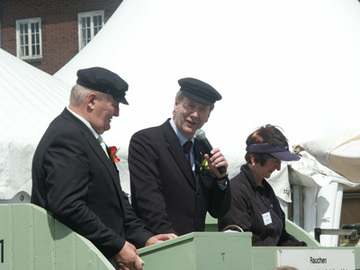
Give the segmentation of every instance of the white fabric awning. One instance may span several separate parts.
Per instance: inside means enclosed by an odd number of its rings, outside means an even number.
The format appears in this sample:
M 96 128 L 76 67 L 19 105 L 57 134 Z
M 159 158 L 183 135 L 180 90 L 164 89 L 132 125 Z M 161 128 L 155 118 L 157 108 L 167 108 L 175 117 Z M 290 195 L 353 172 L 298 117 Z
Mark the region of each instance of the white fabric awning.
M 30 195 L 31 189 L 31 167 L 32 157 L 38 142 L 52 119 L 67 105 L 71 86 L 66 83 L 28 64 L 0 49 L 0 120 L 1 125 L 0 130 L 0 200 L 8 200 L 14 197 L 18 192 L 24 191 Z

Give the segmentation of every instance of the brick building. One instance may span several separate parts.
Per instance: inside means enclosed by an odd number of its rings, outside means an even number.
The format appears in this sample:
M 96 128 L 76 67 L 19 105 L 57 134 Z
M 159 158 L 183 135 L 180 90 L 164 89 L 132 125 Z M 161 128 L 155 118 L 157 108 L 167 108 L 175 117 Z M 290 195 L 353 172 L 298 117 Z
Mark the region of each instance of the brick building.
M 0 0 L 0 47 L 11 54 L 48 73 L 53 74 L 66 64 L 70 60 L 90 41 L 108 20 L 122 2 L 122 0 Z

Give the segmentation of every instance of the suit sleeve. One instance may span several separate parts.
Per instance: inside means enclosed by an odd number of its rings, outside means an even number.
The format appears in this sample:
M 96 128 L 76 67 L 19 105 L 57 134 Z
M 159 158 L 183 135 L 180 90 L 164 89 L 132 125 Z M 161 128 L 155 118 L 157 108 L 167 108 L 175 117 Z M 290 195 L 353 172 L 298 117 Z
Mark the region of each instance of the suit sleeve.
M 219 218 L 223 216 L 228 210 L 230 208 L 231 200 L 231 193 L 230 189 L 229 180 L 227 179 L 226 187 L 225 189 L 221 189 L 218 184 L 217 184 L 215 179 L 213 179 L 213 186 L 210 199 L 208 212 L 215 218 Z
M 100 251 L 107 257 L 111 257 L 122 249 L 125 243 L 125 239 L 103 224 L 99 217 L 88 208 L 86 203 L 89 184 L 89 166 L 90 166 L 87 154 L 84 150 L 87 146 L 82 142 L 76 141 L 76 135 L 65 135 L 53 142 L 46 151 L 44 158 L 44 164 L 43 168 L 46 172 L 47 207 L 54 217 L 95 244 Z
M 162 192 L 158 159 L 159 155 L 158 153 L 152 137 L 144 133 L 136 133 L 131 139 L 129 147 L 129 167 L 131 184 L 132 204 L 134 207 L 137 215 L 145 221 L 147 228 L 155 234 L 164 233 L 173 233 L 177 234 L 166 212 L 166 204 Z
M 125 212 L 125 227 L 127 239 L 130 242 L 135 245 L 136 248 L 140 248 L 145 246 L 148 239 L 154 235 L 151 232 L 146 229 L 146 226 L 143 220 L 139 219 L 136 215 L 130 203 L 128 198 L 124 192 L 123 195 L 123 201 L 122 199 L 123 208 Z
M 200 168 L 197 169 L 197 174 L 199 178 L 199 182 L 202 183 L 208 182 L 211 183 L 211 186 L 204 189 L 208 189 L 210 193 L 210 197 L 209 201 L 208 212 L 215 218 L 219 218 L 223 216 L 227 212 L 230 207 L 231 201 L 231 193 L 229 179 L 230 178 L 226 177 L 226 183 L 225 187 L 221 188 L 217 182 L 214 175 L 210 172 L 204 175 L 199 172 Z M 200 164 L 201 164 L 204 157 L 202 153 L 206 153 L 207 152 L 203 145 L 202 141 L 196 140 L 196 144 L 199 148 L 200 154 L 196 155 L 196 158 L 200 160 L 194 162 Z

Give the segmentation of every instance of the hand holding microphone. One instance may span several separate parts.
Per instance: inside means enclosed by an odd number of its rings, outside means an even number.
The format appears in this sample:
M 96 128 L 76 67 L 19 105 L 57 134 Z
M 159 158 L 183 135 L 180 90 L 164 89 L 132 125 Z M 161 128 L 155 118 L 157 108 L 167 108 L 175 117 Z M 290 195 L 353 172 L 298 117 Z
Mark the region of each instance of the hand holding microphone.
M 205 133 L 202 129 L 198 129 L 195 133 L 195 138 L 201 141 L 205 148 L 206 152 L 206 154 L 208 154 L 210 158 L 213 156 L 210 152 L 214 149 L 213 148 L 207 139 L 205 135 Z M 227 162 L 224 156 L 219 152 L 221 155 L 219 156 L 214 160 L 212 161 L 216 164 L 215 160 L 221 158 L 222 159 L 221 161 L 225 160 L 226 164 L 226 168 L 225 166 L 216 167 L 220 175 L 226 174 L 227 173 L 227 168 L 226 170 L 227 164 Z M 224 176 L 226 177 L 228 175 Z M 220 178 L 222 178 L 221 176 Z

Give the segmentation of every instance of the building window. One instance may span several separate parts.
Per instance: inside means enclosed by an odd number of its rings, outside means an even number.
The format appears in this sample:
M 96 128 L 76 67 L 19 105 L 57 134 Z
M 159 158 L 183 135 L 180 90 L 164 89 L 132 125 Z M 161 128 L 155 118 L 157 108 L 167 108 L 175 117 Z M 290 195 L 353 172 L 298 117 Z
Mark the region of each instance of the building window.
M 78 14 L 79 44 L 79 50 L 83 49 L 94 37 L 101 29 L 103 27 L 104 23 L 104 11 L 95 11 L 91 12 L 87 12 L 81 13 Z
M 42 58 L 41 31 L 41 18 L 32 18 L 30 19 L 16 20 L 16 27 L 17 49 L 17 57 L 24 59 L 31 59 Z

